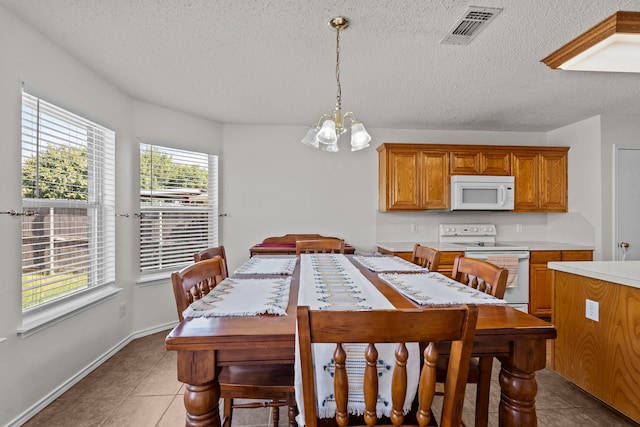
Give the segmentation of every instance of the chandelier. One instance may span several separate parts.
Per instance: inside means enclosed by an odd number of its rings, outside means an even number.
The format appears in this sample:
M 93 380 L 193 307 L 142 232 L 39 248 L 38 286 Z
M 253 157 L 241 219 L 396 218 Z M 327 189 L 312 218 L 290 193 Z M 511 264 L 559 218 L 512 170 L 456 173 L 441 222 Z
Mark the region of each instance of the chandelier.
M 340 31 L 345 29 L 349 24 L 348 18 L 339 16 L 329 20 L 328 25 L 336 31 L 336 71 L 335 71 L 337 87 L 336 104 L 334 109 L 331 114 L 323 114 L 314 125 L 312 125 L 301 142 L 306 145 L 326 151 L 333 152 L 339 151 L 337 143 L 339 137 L 347 130 L 345 126 L 348 120 L 351 126 L 351 151 L 356 151 L 369 147 L 369 143 L 372 139 L 365 129 L 362 123 L 357 120 L 351 111 L 342 115 L 340 73 Z

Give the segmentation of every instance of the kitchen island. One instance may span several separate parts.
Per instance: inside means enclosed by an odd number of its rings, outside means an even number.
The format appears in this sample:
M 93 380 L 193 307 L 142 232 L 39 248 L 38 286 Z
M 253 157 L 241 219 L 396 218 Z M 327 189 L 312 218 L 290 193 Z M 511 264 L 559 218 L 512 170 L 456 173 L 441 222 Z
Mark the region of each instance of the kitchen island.
M 557 328 L 558 336 L 554 343 L 554 369 L 561 375 L 576 385 L 637 422 L 640 422 L 640 261 L 599 261 L 595 262 L 549 262 L 548 267 L 553 270 L 554 282 L 554 296 L 552 322 Z

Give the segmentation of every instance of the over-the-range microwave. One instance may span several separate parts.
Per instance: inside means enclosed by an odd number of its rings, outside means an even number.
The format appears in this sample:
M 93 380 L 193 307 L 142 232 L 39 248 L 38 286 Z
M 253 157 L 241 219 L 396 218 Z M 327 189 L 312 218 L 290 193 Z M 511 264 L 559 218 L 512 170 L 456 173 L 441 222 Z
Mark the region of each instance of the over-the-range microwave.
M 493 176 L 471 175 L 455 175 L 451 177 L 451 210 L 483 210 L 485 211 L 514 210 L 514 176 Z

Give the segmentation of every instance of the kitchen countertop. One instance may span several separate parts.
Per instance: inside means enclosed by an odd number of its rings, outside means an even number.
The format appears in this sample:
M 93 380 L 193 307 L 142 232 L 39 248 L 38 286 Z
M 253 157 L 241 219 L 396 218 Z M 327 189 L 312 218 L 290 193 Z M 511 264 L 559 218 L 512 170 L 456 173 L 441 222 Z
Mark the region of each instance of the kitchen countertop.
M 418 243 L 422 245 L 431 247 L 442 252 L 459 251 L 464 251 L 464 247 L 459 244 L 432 242 L 377 242 L 377 246 L 391 252 L 412 252 L 415 244 Z M 511 245 L 524 246 L 528 247 L 530 251 L 553 250 L 561 251 L 564 250 L 595 250 L 595 245 L 578 245 L 560 242 L 544 241 L 500 241 L 503 243 Z
M 578 261 L 574 262 L 549 262 L 548 266 L 550 269 L 578 275 L 633 287 L 640 288 L 640 261 Z

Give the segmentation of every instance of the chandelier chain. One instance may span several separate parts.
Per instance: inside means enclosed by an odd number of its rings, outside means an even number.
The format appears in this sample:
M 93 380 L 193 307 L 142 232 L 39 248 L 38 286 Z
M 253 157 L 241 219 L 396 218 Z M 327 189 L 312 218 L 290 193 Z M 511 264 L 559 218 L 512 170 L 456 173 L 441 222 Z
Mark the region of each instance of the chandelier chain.
M 340 28 L 336 28 L 336 69 L 335 73 L 336 75 L 337 89 L 336 104 L 338 109 L 342 108 L 341 107 L 341 94 L 340 71 Z

